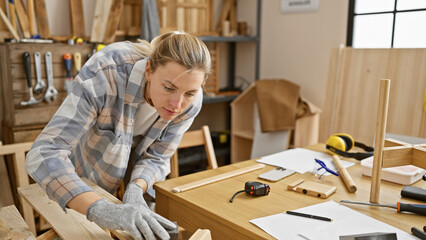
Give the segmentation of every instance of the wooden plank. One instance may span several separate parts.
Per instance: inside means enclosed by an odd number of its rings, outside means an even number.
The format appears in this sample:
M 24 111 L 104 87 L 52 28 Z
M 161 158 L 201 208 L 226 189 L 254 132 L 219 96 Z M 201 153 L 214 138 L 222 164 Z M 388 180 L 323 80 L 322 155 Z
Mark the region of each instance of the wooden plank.
M 0 237 L 3 239 L 11 239 L 9 240 L 17 239 L 36 240 L 35 236 L 31 232 L 29 228 L 18 211 L 14 205 L 9 206 L 0 208 Z
M 0 196 L 0 207 L 3 207 L 14 204 L 11 187 L 9 179 L 9 176 L 7 168 L 5 163 L 5 159 L 4 156 L 0 156 L 0 189 L 2 189 L 2 193 Z M 2 143 L 0 140 L 0 145 L 1 147 Z
M 0 146 L 0 156 L 11 155 L 13 163 L 14 175 L 15 182 L 17 187 L 29 185 L 29 179 L 28 175 L 25 170 L 25 154 L 31 147 L 33 143 L 31 142 L 25 142 L 27 143 L 11 144 Z M 34 217 L 33 211 L 29 205 L 20 198 L 19 198 L 25 220 L 33 233 L 36 234 L 35 226 Z
M 216 27 L 216 31 L 219 31 L 219 33 L 222 29 L 222 24 L 227 18 L 229 14 L 229 12 L 231 8 L 232 0 L 225 0 L 222 7 L 221 14 L 218 20 Z
M 9 30 L 6 24 L 2 21 L 0 21 L 0 42 L 4 42 L 4 39 L 10 37 Z M 6 2 L 4 1 L 0 1 L 0 8 L 2 9 L 6 9 Z
M 103 40 L 104 43 L 107 44 L 111 43 L 115 41 L 115 36 L 118 25 L 119 24 L 123 6 L 124 0 L 113 0 L 106 25 L 107 27 Z
M 68 209 L 66 214 L 57 203 L 49 199 L 43 190 L 36 184 L 32 184 L 28 186 L 17 188 L 20 195 L 38 212 L 49 222 L 61 238 L 65 240 L 70 239 L 112 239 L 106 232 L 95 223 L 90 221 L 83 215 L 71 209 Z
M 54 229 L 51 229 L 46 232 L 45 232 L 37 237 L 37 240 L 50 240 L 54 239 L 59 236 L 55 231 Z
M 51 106 L 47 104 L 46 107 L 42 108 L 36 108 L 32 107 L 25 109 L 16 110 L 15 115 L 16 113 L 15 119 L 14 126 L 18 126 L 36 124 L 45 124 L 49 122 L 51 118 L 57 110 L 61 102 L 57 102 L 59 97 L 55 100 L 55 104 Z M 39 114 L 42 110 L 43 114 Z
M 15 30 L 17 30 L 16 17 L 16 13 L 14 0 L 10 0 L 8 2 L 10 3 L 8 4 L 9 10 L 9 17 L 11 24 Z
M 205 185 L 225 179 L 233 177 L 238 175 L 256 170 L 265 167 L 265 165 L 263 164 L 256 164 L 247 167 L 228 172 L 221 174 L 208 178 L 199 180 L 194 182 L 179 186 L 173 188 L 172 191 L 177 193 L 185 191 Z
M 414 147 L 413 151 L 412 160 L 412 164 L 421 168 L 426 169 L 426 147 Z
M 105 32 L 107 24 L 105 24 L 108 20 L 108 18 L 112 3 L 112 0 L 97 0 L 95 6 L 91 34 L 90 41 L 92 42 L 96 42 L 101 43 L 104 39 Z
M 372 145 L 374 140 L 375 118 L 373 113 L 377 112 L 379 80 L 385 78 L 392 79 L 392 89 L 390 93 L 387 132 L 396 134 L 426 138 L 426 114 L 423 110 L 423 102 L 426 73 L 426 69 L 422 67 L 426 64 L 426 49 L 361 49 L 343 48 L 339 66 L 332 69 L 330 64 L 326 101 L 321 119 L 321 128 L 320 141 L 325 141 L 332 133 L 345 132 L 351 135 L 355 139 L 368 145 Z M 333 51 L 333 58 L 331 62 L 338 63 L 336 56 Z
M 28 16 L 26 11 L 24 7 L 23 0 L 14 0 L 15 2 L 15 7 L 17 16 L 20 24 L 21 30 L 24 36 L 24 38 L 31 38 L 30 30 L 30 26 Z
M 27 8 L 29 23 L 30 32 L 31 36 L 33 36 L 37 34 L 37 32 L 35 26 L 35 15 L 34 0 L 27 0 Z
M 16 31 L 16 30 L 9 21 L 3 10 L 3 9 L 0 8 L 0 17 L 2 18 L 4 25 L 5 23 L 7 27 L 12 34 L 14 38 L 19 40 L 20 38 L 17 32 Z
M 411 146 L 397 146 L 393 147 L 387 147 L 383 149 L 383 163 L 382 167 L 385 168 L 397 166 L 406 165 L 412 164 L 412 158 L 413 150 Z
M 43 129 L 44 128 L 40 128 L 40 129 L 33 130 L 21 131 L 13 132 L 13 142 L 15 143 L 19 143 L 31 141 L 35 141 L 36 139 L 40 134 Z
M 199 229 L 188 239 L 191 240 L 210 240 L 212 239 L 211 236 L 210 230 L 206 229 Z
M 379 203 L 380 193 L 381 174 L 382 170 L 383 162 L 383 152 L 387 121 L 388 109 L 389 104 L 390 80 L 388 79 L 383 79 L 380 83 L 379 101 L 378 108 L 376 123 L 375 139 L 374 150 L 374 156 L 372 172 L 372 177 L 370 195 L 370 202 L 375 203 Z
M 69 0 L 70 6 L 71 27 L 71 32 L 73 36 L 85 38 L 85 29 L 84 14 L 83 9 L 82 0 Z
M 51 37 L 50 34 L 50 30 L 48 21 L 48 17 L 46 9 L 46 5 L 45 0 L 35 0 L 35 7 L 37 23 L 38 32 L 42 38 L 46 39 Z

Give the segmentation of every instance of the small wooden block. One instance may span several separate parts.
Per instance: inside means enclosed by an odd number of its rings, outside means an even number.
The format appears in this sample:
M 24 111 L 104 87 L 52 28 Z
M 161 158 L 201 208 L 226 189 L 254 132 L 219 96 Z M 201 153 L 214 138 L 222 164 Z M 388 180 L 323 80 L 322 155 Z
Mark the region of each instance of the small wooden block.
M 334 186 L 332 186 L 315 182 L 310 181 L 306 181 L 302 179 L 300 179 L 288 185 L 288 189 L 294 191 L 312 196 L 323 198 L 326 198 L 335 192 L 336 192 L 337 188 Z

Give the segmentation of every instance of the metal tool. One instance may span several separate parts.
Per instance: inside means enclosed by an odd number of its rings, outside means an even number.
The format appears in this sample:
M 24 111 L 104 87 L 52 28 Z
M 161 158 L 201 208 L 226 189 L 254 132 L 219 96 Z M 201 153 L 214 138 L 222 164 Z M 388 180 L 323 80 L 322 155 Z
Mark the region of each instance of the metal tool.
M 72 57 L 70 53 L 65 53 L 63 57 L 64 61 L 65 68 L 66 72 L 65 81 L 65 89 L 69 94 L 70 88 L 71 90 L 72 80 L 73 80 L 71 67 L 72 63 L 71 61 Z
M 363 205 L 367 205 L 383 207 L 387 207 L 397 209 L 397 212 L 406 211 L 406 212 L 410 212 L 422 215 L 426 215 L 426 204 L 412 204 L 397 202 L 397 204 L 382 204 L 363 202 L 352 201 L 344 200 L 339 201 L 342 203 L 358 204 Z
M 40 52 L 35 52 L 34 55 L 35 68 L 36 78 L 36 83 L 34 88 L 34 92 L 37 94 L 39 94 L 42 92 L 46 85 L 42 79 L 41 78 L 41 56 Z
M 50 103 L 52 100 L 56 100 L 56 99 L 58 92 L 54 87 L 53 78 L 52 58 L 51 52 L 46 52 L 45 54 L 45 58 L 47 77 L 47 89 L 45 93 L 44 98 L 46 101 Z
M 31 74 L 31 60 L 30 53 L 26 52 L 24 52 L 23 55 L 23 62 L 26 76 L 28 89 L 29 89 L 29 96 L 30 96 L 28 101 L 23 101 L 19 104 L 24 105 L 33 105 L 38 103 L 42 101 L 43 99 L 43 98 L 36 100 L 33 95 L 32 81 Z

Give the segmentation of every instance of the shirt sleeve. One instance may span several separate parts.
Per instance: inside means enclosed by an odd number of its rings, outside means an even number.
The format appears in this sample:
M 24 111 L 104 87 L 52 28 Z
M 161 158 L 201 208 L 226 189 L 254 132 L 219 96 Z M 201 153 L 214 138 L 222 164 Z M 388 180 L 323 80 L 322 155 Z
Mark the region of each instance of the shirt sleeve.
M 107 84 L 114 81 L 114 79 L 117 75 L 117 70 L 111 62 L 111 58 L 101 52 L 92 57 L 83 67 L 74 80 L 70 92 L 57 111 L 33 144 L 32 148 L 28 153 L 26 159 L 26 169 L 28 173 L 46 192 L 49 198 L 57 201 L 64 211 L 69 201 L 76 196 L 82 193 L 93 190 L 77 175 L 73 162 L 69 159 L 73 149 L 79 142 L 83 135 L 87 133 L 95 124 L 98 114 L 104 103 L 111 97 L 107 93 Z
M 138 158 L 132 171 L 131 180 L 134 180 L 138 178 L 144 179 L 147 183 L 149 190 L 156 182 L 164 180 L 166 176 L 170 173 L 170 159 L 176 150 L 185 132 L 189 129 L 198 113 L 200 112 L 202 104 L 202 91 L 197 92 L 197 96 L 193 103 L 182 114 L 172 121 L 168 125 L 159 138 L 155 140 L 151 146 Z

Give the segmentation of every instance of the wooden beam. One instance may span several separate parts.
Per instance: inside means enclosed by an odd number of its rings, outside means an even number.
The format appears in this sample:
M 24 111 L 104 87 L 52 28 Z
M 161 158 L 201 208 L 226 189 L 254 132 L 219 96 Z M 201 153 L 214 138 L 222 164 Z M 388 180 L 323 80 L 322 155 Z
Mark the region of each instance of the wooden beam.
M 84 14 L 83 9 L 82 0 L 69 0 L 70 6 L 71 26 L 71 32 L 73 36 L 84 38 L 85 36 L 85 29 Z
M 108 16 L 111 8 L 112 2 L 112 0 L 97 0 L 95 6 L 91 33 L 90 40 L 92 42 L 101 43 L 104 39 L 104 37 L 106 28 L 106 24 L 105 24 L 108 20 Z
M 265 167 L 265 165 L 263 164 L 256 164 L 247 167 L 228 172 L 214 176 L 209 178 L 203 179 L 190 183 L 179 186 L 173 188 L 172 191 L 177 193 L 192 189 L 198 187 L 205 185 L 225 179 L 233 177 L 238 175 L 256 170 Z
M 418 147 L 414 147 L 413 150 L 412 160 L 412 164 L 416 166 L 421 168 L 426 169 L 426 148 Z
M 382 167 L 385 168 L 397 166 L 406 165 L 412 164 L 412 160 L 413 148 L 410 146 L 397 146 L 393 147 L 387 147 L 383 149 L 383 162 Z
M 111 43 L 115 41 L 115 34 L 119 24 L 122 11 L 123 5 L 124 0 L 113 0 L 113 2 L 111 6 L 106 27 L 107 27 L 103 40 L 104 43 L 107 44 Z
M 37 32 L 35 26 L 35 15 L 34 0 L 27 0 L 27 8 L 29 23 L 30 32 L 31 36 L 33 36 L 37 34 Z
M 375 203 L 379 203 L 380 192 L 381 174 L 382 167 L 383 163 L 383 153 L 385 134 L 386 130 L 388 107 L 389 103 L 390 83 L 390 79 L 382 79 L 380 82 L 379 101 L 378 106 L 378 110 L 376 124 L 376 134 L 375 136 L 374 155 L 372 173 L 372 177 L 370 195 L 370 202 Z
M 46 39 L 51 37 L 50 34 L 50 29 L 48 21 L 48 17 L 47 13 L 45 0 L 35 0 L 35 9 L 36 13 L 37 25 L 38 32 L 42 38 Z

